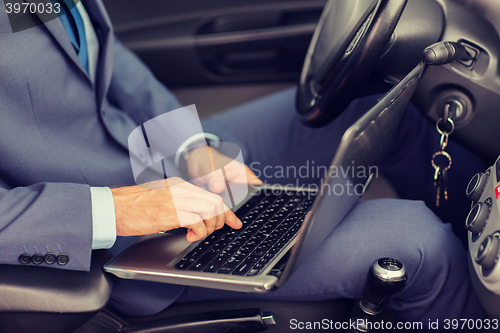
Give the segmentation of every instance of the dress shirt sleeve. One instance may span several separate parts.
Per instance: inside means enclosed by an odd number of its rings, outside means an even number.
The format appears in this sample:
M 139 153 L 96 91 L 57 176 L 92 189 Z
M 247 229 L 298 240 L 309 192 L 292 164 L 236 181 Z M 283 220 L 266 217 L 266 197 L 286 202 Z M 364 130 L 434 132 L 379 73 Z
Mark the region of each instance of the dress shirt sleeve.
M 116 239 L 116 224 L 114 203 L 112 193 L 109 187 L 91 187 L 92 221 L 93 230 L 92 247 L 93 250 L 98 249 L 107 249 L 112 247 Z

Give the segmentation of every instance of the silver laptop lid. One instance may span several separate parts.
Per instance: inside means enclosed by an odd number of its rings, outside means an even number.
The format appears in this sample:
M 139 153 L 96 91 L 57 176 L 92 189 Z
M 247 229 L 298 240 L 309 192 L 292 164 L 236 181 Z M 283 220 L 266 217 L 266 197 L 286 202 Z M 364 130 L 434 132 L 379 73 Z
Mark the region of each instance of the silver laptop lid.
M 286 267 L 278 283 L 278 288 L 308 258 L 348 213 L 357 202 L 368 186 L 374 176 L 373 172 L 380 161 L 393 138 L 397 128 L 423 72 L 424 64 L 420 63 L 410 73 L 379 100 L 376 105 L 347 129 L 343 136 L 327 174 L 323 182 L 310 214 L 304 223 L 290 252 L 290 256 Z M 345 189 L 348 181 L 353 192 L 342 191 L 342 194 L 336 195 L 336 187 Z

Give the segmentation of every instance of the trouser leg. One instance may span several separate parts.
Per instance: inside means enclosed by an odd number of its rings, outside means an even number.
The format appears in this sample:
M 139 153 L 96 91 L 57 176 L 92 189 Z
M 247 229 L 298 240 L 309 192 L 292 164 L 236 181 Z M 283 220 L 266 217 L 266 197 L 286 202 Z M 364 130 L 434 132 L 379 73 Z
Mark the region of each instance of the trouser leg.
M 393 257 L 403 262 L 408 272 L 408 282 L 404 291 L 392 298 L 388 305 L 395 311 L 401 321 L 421 321 L 426 325 L 431 320 L 481 318 L 482 311 L 473 291 L 469 278 L 465 251 L 459 241 L 453 234 L 449 224 L 443 224 L 422 202 L 390 199 L 380 199 L 360 203 L 356 206 L 318 248 L 308 261 L 299 268 L 279 290 L 262 295 L 258 294 L 233 292 L 191 287 L 187 287 L 176 302 L 187 302 L 207 300 L 252 299 L 300 301 L 309 301 L 342 298 L 360 298 L 363 284 L 369 267 L 377 259 L 383 257 Z

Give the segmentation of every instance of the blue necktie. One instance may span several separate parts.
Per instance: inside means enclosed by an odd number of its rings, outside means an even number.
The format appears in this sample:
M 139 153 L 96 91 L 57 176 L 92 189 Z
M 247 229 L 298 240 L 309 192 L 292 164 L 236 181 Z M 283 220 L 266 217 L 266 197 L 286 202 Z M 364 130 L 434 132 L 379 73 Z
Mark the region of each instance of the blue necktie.
M 89 70 L 88 65 L 88 52 L 86 40 L 84 24 L 81 16 L 75 4 L 70 0 L 60 0 L 66 14 L 59 17 L 77 54 L 80 61 L 87 72 L 87 74 Z

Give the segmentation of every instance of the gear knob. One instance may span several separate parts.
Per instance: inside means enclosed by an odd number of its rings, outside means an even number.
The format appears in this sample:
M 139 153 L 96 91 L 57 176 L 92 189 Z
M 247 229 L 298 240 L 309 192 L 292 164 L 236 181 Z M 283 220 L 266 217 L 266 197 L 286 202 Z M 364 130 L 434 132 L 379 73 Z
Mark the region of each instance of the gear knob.
M 390 258 L 382 258 L 375 261 L 368 271 L 367 277 L 363 288 L 362 295 L 363 299 L 360 303 L 362 310 L 366 313 L 372 315 L 380 314 L 382 306 L 386 304 L 390 298 L 392 296 L 402 291 L 406 285 L 407 279 L 406 271 L 404 265 L 398 260 Z

